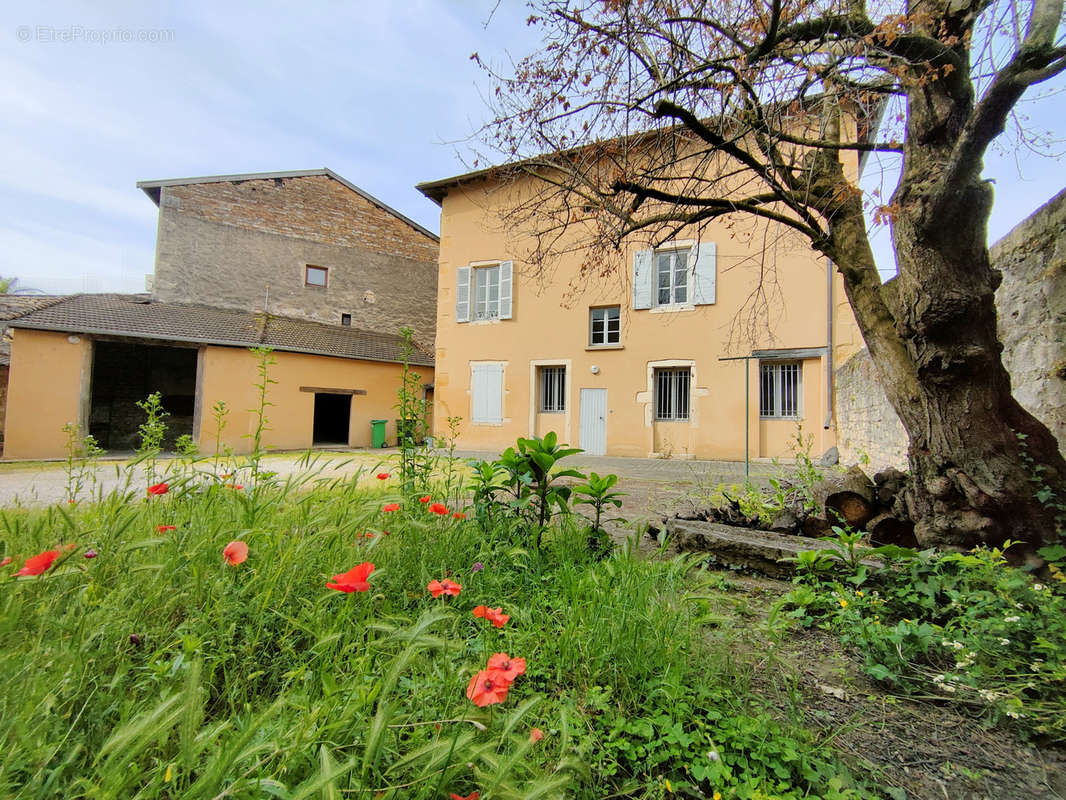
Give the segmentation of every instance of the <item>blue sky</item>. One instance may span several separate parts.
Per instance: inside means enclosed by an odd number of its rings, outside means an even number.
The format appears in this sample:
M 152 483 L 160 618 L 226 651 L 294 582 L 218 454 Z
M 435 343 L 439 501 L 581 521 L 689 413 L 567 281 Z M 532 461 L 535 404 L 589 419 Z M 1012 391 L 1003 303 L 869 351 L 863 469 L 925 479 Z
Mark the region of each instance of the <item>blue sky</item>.
M 18 276 L 21 284 L 51 292 L 144 290 L 144 276 L 153 269 L 156 208 L 134 185 L 137 180 L 328 167 L 432 230 L 439 230 L 439 209 L 413 189 L 414 184 L 462 172 L 462 141 L 487 115 L 478 89 L 486 83 L 468 56 L 475 51 L 498 62 L 536 46 L 535 32 L 524 26 L 525 11 L 516 0 L 503 0 L 486 28 L 496 0 L 408 0 L 403 3 L 276 3 L 130 2 L 5 4 L 0 16 L 0 208 L 1 276 Z M 989 231 L 993 241 L 1064 187 L 1060 162 L 1033 157 L 1024 149 L 1010 147 L 988 159 L 986 174 L 997 181 L 997 201 Z M 1035 125 L 1061 132 L 1064 112 L 1060 96 L 1033 108 Z M 886 273 L 891 268 L 884 233 L 875 237 Z

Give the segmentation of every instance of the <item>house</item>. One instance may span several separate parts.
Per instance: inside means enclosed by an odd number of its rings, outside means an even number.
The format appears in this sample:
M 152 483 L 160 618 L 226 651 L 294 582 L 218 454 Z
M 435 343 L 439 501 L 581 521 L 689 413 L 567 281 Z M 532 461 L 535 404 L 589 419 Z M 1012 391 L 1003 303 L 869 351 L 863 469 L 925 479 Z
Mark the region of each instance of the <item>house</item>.
M 230 411 L 219 441 L 239 453 L 250 449 L 259 365 L 249 347 L 272 348 L 266 447 L 301 450 L 315 445 L 370 446 L 372 419 L 387 419 L 386 440 L 395 441 L 395 406 L 403 356 L 400 327 L 412 327 L 416 345 L 408 360 L 431 386 L 438 237 L 328 169 L 141 182 L 137 185 L 159 206 L 156 264 L 147 295 L 75 295 L 9 321 L 11 350 L 4 457 L 47 458 L 65 455 L 64 424 L 75 421 L 107 450 L 133 450 L 144 414 L 135 404 L 157 390 L 169 415 L 170 440 L 188 433 L 203 451 L 213 452 L 218 432 L 213 411 L 220 400 Z
M 436 420 L 462 416 L 458 444 L 466 449 L 499 450 L 521 437 L 552 432 L 590 453 L 618 456 L 743 460 L 747 446 L 752 458 L 790 456 L 800 427 L 815 456 L 836 444 L 833 408 L 833 370 L 863 344 L 844 292 L 842 279 L 824 257 L 798 241 L 776 253 L 776 289 L 782 301 L 771 308 L 771 326 L 758 331 L 758 340 L 743 347 L 729 333 L 758 282 L 760 253 L 722 219 L 654 248 L 634 245 L 622 255 L 626 279 L 595 282 L 581 277 L 583 254 L 579 249 L 559 258 L 548 281 L 538 278 L 521 258 L 534 247 L 534 235 L 499 223 L 515 197 L 529 197 L 531 178 L 515 167 L 501 167 L 420 184 L 417 188 L 442 207 L 435 371 Z

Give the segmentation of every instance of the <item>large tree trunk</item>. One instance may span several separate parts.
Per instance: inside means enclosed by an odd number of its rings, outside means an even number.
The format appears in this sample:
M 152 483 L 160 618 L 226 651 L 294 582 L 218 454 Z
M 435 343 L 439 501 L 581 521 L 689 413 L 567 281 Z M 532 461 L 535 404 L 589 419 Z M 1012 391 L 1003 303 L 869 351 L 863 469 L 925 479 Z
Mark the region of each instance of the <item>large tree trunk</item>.
M 1034 496 L 1042 483 L 1066 499 L 1066 464 L 1049 429 L 1019 405 L 1011 393 L 1010 377 L 1002 363 L 994 295 L 1001 276 L 990 264 L 986 227 L 992 200 L 991 186 L 980 178 L 982 164 L 978 158 L 960 185 L 945 189 L 948 162 L 962 122 L 972 110 L 972 86 L 936 80 L 913 91 L 908 99 L 907 131 L 902 179 L 892 199 L 892 229 L 899 274 L 893 292 L 879 286 L 857 199 L 842 204 L 832 224 L 832 250 L 837 254 L 850 301 L 887 395 L 910 437 L 909 460 L 913 478 L 904 497 L 920 544 L 968 547 L 982 544 L 999 545 L 1009 539 L 1027 543 L 1031 549 L 1055 533 L 1054 514 Z
M 886 377 L 886 390 L 910 437 L 909 461 L 914 478 L 904 498 L 909 512 L 917 522 L 916 535 L 922 544 L 945 544 L 968 547 L 981 543 L 998 545 L 1008 539 L 1037 544 L 1054 534 L 1054 515 L 1036 499 L 1035 464 L 1044 466 L 1038 478 L 1064 497 L 1066 492 L 1066 466 L 1051 431 L 1018 404 L 1011 394 L 1010 377 L 1002 363 L 994 293 L 1000 277 L 990 264 L 985 228 L 992 192 L 982 181 L 971 184 L 955 218 L 933 221 L 922 218 L 929 205 L 921 195 L 924 181 L 908 185 L 905 180 L 897 197 L 901 211 L 892 225 L 899 267 L 898 294 L 892 310 L 914 369 L 902 370 L 888 358 L 876 362 Z

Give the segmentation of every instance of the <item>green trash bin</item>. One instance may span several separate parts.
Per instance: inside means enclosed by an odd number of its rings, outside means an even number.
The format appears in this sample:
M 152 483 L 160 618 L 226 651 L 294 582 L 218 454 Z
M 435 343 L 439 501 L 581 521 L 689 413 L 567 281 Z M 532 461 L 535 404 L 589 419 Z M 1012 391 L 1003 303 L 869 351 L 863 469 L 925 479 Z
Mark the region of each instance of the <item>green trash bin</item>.
M 386 440 L 385 427 L 388 420 L 380 419 L 371 420 L 372 432 L 372 439 L 371 446 L 374 448 L 382 448 L 386 447 Z

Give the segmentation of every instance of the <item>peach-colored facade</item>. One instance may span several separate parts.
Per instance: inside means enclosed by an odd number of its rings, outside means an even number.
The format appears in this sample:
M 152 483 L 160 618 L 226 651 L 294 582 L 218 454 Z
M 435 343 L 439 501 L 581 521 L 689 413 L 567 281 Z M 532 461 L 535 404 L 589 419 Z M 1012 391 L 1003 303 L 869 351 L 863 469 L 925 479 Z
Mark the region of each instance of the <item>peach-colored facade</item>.
M 752 360 L 747 368 L 749 452 L 752 458 L 788 456 L 799 423 L 816 456 L 836 443 L 827 373 L 862 346 L 861 337 L 846 299 L 841 278 L 823 257 L 798 241 L 779 245 L 775 255 L 777 300 L 771 299 L 769 330 L 763 328 L 756 342 L 729 345 L 731 327 L 759 281 L 757 260 L 736 229 L 714 222 L 687 241 L 683 236 L 669 246 L 684 248 L 715 243 L 713 302 L 692 303 L 691 281 L 689 302 L 635 309 L 632 289 L 635 247 L 622 255 L 614 277 L 601 283 L 579 282 L 580 253 L 560 259 L 548 283 L 537 280 L 522 262 L 523 237 L 501 229 L 499 213 L 512 189 L 475 180 L 448 187 L 442 201 L 435 386 L 437 431 L 448 416 L 462 416 L 458 442 L 462 448 L 496 450 L 513 444 L 516 438 L 555 430 L 563 441 L 616 456 L 743 460 L 745 453 L 745 362 L 718 359 L 773 350 L 762 363 L 795 364 L 800 373 L 798 412 L 785 418 L 760 418 L 760 360 Z M 457 319 L 456 292 L 461 268 L 476 269 L 506 261 L 513 261 L 512 318 L 462 322 Z M 656 382 L 668 369 L 689 373 L 687 418 L 662 422 Z M 502 369 L 502 393 L 499 420 L 474 423 L 474 404 L 484 402 L 484 385 L 473 388 L 472 375 Z M 596 346 L 590 340 L 590 308 L 618 305 L 621 328 L 619 343 Z M 543 414 L 539 371 L 546 366 L 565 368 L 563 410 Z M 606 389 L 606 409 L 601 423 L 596 406 L 605 396 L 584 389 Z M 585 288 L 576 296 L 570 288 L 572 281 Z
M 91 382 L 92 340 L 90 336 L 18 328 L 13 338 L 4 453 L 4 458 L 58 458 L 66 455 L 63 426 L 70 422 L 79 423 L 85 431 Z M 312 446 L 315 391 L 352 392 L 348 444 L 354 447 L 371 446 L 371 419 L 387 419 L 386 442 L 396 443 L 395 407 L 402 369 L 396 364 L 277 351 L 269 375 L 278 382 L 269 386 L 267 417 L 270 425 L 263 437 L 264 446 L 273 449 L 304 449 Z M 229 410 L 222 444 L 238 453 L 249 452 L 255 424 L 251 410 L 257 405 L 257 357 L 246 349 L 206 345 L 199 349 L 196 388 L 196 412 L 193 435 L 203 453 L 215 452 L 216 428 L 210 409 L 221 399 Z M 432 381 L 433 369 L 427 367 L 413 367 L 427 384 Z

